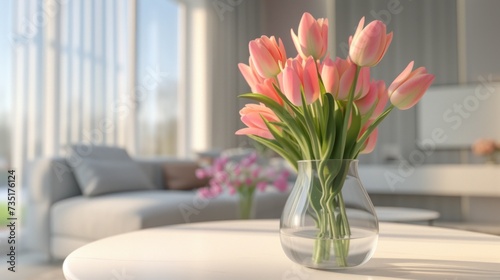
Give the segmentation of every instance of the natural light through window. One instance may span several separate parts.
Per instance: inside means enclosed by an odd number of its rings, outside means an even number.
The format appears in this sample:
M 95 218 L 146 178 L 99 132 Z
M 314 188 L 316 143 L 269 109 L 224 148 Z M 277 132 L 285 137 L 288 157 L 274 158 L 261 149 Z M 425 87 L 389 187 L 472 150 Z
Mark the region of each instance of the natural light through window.
M 137 124 L 138 153 L 145 156 L 150 155 L 176 155 L 177 143 L 178 112 L 177 108 L 178 100 L 178 83 L 179 79 L 178 70 L 178 33 L 179 5 L 176 1 L 162 0 L 154 0 L 146 1 L 138 1 L 137 14 L 137 82 L 140 90 L 136 93 L 138 97 Z

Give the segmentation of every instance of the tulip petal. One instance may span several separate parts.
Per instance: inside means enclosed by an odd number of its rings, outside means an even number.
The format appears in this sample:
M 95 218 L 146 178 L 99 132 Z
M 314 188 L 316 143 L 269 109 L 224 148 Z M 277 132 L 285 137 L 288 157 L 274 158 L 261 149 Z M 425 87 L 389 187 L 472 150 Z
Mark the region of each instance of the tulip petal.
M 271 78 L 279 73 L 279 67 L 277 63 L 274 59 L 270 52 L 269 52 L 262 43 L 255 42 L 260 39 L 249 42 L 249 50 L 255 65 L 256 70 L 261 77 L 267 78 Z
M 373 152 L 374 148 L 375 149 L 378 136 L 378 128 L 375 128 L 375 129 L 370 135 L 366 141 L 363 150 L 359 153 L 363 154 L 367 154 Z
M 389 100 L 389 95 L 388 97 L 386 86 L 384 81 L 378 81 L 377 84 L 378 89 L 377 90 L 377 95 L 378 95 L 377 99 L 377 103 L 375 108 L 372 114 L 371 119 L 375 119 L 382 114 Z
M 421 98 L 432 83 L 434 79 L 434 75 L 426 74 L 411 79 L 404 82 L 390 97 L 391 103 L 395 105 L 398 109 L 404 110 L 408 109 L 414 106 Z
M 351 87 L 353 83 L 356 70 L 356 66 L 353 64 L 351 64 L 342 75 L 340 78 L 338 96 L 335 97 L 340 100 L 347 100 Z
M 414 61 L 411 61 L 408 65 L 396 78 L 389 87 L 388 89 L 389 95 L 390 95 L 405 81 L 410 74 L 411 74 L 414 63 Z
M 258 78 L 255 76 L 254 71 L 251 67 L 243 63 L 239 63 L 238 66 L 238 67 L 244 78 L 250 87 L 252 91 L 252 92 L 256 92 L 256 86 L 259 82 Z
M 303 81 L 304 93 L 307 104 L 310 104 L 314 102 L 319 98 L 320 90 L 319 81 L 316 67 L 316 63 L 312 57 L 308 57 L 305 64 L 303 74 Z
M 257 83 L 255 92 L 262 94 L 272 99 L 278 103 L 278 104 L 283 105 L 283 101 L 278 94 L 275 89 L 273 85 L 273 79 L 267 79 L 262 83 L 258 84 Z
M 301 83 L 300 79 L 297 74 L 292 67 L 286 67 L 283 71 L 282 84 L 282 88 L 283 92 L 290 102 L 297 106 L 302 105 L 301 94 Z
M 326 92 L 330 93 L 335 96 L 339 95 L 338 94 L 339 84 L 339 76 L 335 63 L 329 58 L 328 58 L 323 61 L 321 72 L 321 75 Z
M 255 128 L 242 128 L 235 132 L 236 135 L 254 135 L 268 139 L 274 139 L 274 138 L 270 132 L 268 131 Z
M 320 19 L 316 20 L 310 13 L 304 13 L 301 18 L 297 32 L 297 36 L 291 29 L 291 36 L 298 53 L 304 59 L 311 55 L 315 60 L 322 59 L 325 55 L 327 51 L 328 37 L 328 21 L 325 19 Z
M 363 29 L 362 28 L 363 19 L 362 18 L 354 36 L 350 38 L 349 57 L 355 64 L 364 67 L 372 67 L 379 63 L 386 51 L 392 39 L 392 34 L 386 34 L 386 26 L 382 21 L 378 20 L 373 21 L 370 23 Z

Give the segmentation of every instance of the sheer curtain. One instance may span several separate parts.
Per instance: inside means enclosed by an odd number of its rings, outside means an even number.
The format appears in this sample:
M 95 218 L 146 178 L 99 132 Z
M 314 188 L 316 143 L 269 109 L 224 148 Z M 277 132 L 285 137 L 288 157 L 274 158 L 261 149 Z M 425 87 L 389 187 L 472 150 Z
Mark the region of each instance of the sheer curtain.
M 181 32 L 184 42 L 189 42 L 181 48 L 181 60 L 187 63 L 181 63 L 181 75 L 186 78 L 180 82 L 180 92 L 186 92 L 179 96 L 182 110 L 178 113 L 184 125 L 179 127 L 179 134 L 183 136 L 184 141 L 178 143 L 178 148 L 188 154 L 211 149 L 220 149 L 236 147 L 243 137 L 237 137 L 233 134 L 241 125 L 238 112 L 242 105 L 242 101 L 236 96 L 249 90 L 237 67 L 238 62 L 248 62 L 248 42 L 261 35 L 260 30 L 262 12 L 260 1 L 187 1 L 181 16 L 186 24 Z
M 12 86 L 14 98 L 13 166 L 21 168 L 28 162 L 40 157 L 63 155 L 68 144 L 80 142 L 86 143 L 115 145 L 125 147 L 132 153 L 135 153 L 134 132 L 135 101 L 131 86 L 135 80 L 133 66 L 134 44 L 129 43 L 135 39 L 131 27 L 134 23 L 134 1 L 120 0 L 99 1 L 95 0 L 79 0 L 57 1 L 27 0 L 13 2 L 13 77 Z

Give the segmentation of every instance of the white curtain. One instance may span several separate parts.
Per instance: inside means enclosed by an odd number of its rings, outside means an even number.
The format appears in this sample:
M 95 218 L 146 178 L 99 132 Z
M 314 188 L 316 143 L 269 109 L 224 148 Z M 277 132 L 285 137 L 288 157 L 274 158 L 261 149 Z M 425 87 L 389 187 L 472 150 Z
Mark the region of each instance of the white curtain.
M 234 136 L 235 131 L 241 126 L 238 112 L 244 103 L 236 96 L 249 90 L 237 67 L 238 62 L 248 63 L 248 42 L 261 35 L 260 30 L 260 19 L 261 13 L 259 1 L 187 1 L 182 19 L 186 21 L 185 30 L 180 32 L 185 35 L 185 41 L 189 43 L 184 46 L 181 60 L 186 62 L 183 66 L 181 76 L 187 77 L 180 85 L 181 91 L 187 93 L 180 96 L 181 107 L 180 118 L 185 125 L 179 127 L 179 132 L 185 140 L 179 143 L 179 149 L 183 150 L 186 154 L 213 149 L 219 150 L 238 146 L 240 142 L 246 138 Z
M 12 85 L 14 97 L 13 167 L 21 168 L 28 162 L 37 158 L 63 155 L 68 145 L 77 142 L 115 145 L 125 147 L 131 153 L 135 153 L 134 138 L 134 123 L 135 105 L 132 87 L 134 80 L 134 66 L 133 62 L 135 33 L 133 32 L 135 1 L 129 0 L 26 0 L 13 2 L 13 78 Z

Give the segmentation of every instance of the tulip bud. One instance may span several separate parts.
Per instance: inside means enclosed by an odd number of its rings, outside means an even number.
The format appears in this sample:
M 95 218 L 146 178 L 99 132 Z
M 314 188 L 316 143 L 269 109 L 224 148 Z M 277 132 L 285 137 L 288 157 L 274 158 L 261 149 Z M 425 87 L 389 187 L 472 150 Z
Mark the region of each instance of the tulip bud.
M 323 61 L 323 63 L 321 69 L 321 77 L 326 91 L 336 97 L 338 96 L 339 84 L 339 76 L 337 68 L 334 61 L 329 58 L 328 58 Z
M 379 82 L 375 81 L 370 84 L 370 85 L 368 93 L 362 98 L 358 100 L 355 101 L 356 106 L 357 106 L 361 115 L 365 115 L 374 109 L 377 103 L 378 93 L 378 83 Z
M 435 76 L 427 73 L 426 69 L 423 67 L 418 68 L 412 72 L 414 62 L 412 60 L 406 68 L 393 82 L 388 89 L 388 93 L 391 103 L 396 107 L 402 110 L 408 109 L 414 106 L 422 97 L 434 80 Z
M 360 21 L 357 29 L 351 40 L 349 51 L 349 56 L 352 61 L 359 66 L 366 67 L 372 67 L 379 63 L 387 50 L 392 40 L 393 33 L 386 34 L 386 26 L 382 21 L 378 20 L 373 21 L 364 28 L 363 29 L 364 21 L 364 16 Z
M 267 107 L 263 105 L 251 104 L 247 104 L 244 108 L 240 110 L 241 120 L 247 127 L 239 130 L 234 134 L 239 135 L 254 135 L 269 139 L 274 139 L 274 138 L 264 122 L 263 118 L 270 122 L 275 122 L 279 121 L 279 119 L 272 110 Z
M 309 13 L 304 13 L 299 24 L 298 31 L 298 35 L 296 35 L 292 28 L 291 33 L 292 39 L 294 43 L 298 53 L 305 59 L 311 55 L 315 60 L 322 59 L 326 55 L 328 43 L 328 20 L 321 18 L 317 20 Z
M 274 78 L 280 71 L 279 63 L 286 61 L 286 53 L 281 39 L 278 40 L 279 44 L 276 41 L 274 35 L 269 38 L 267 36 L 263 36 L 254 40 L 250 41 L 249 46 L 250 55 L 256 71 L 262 78 Z

